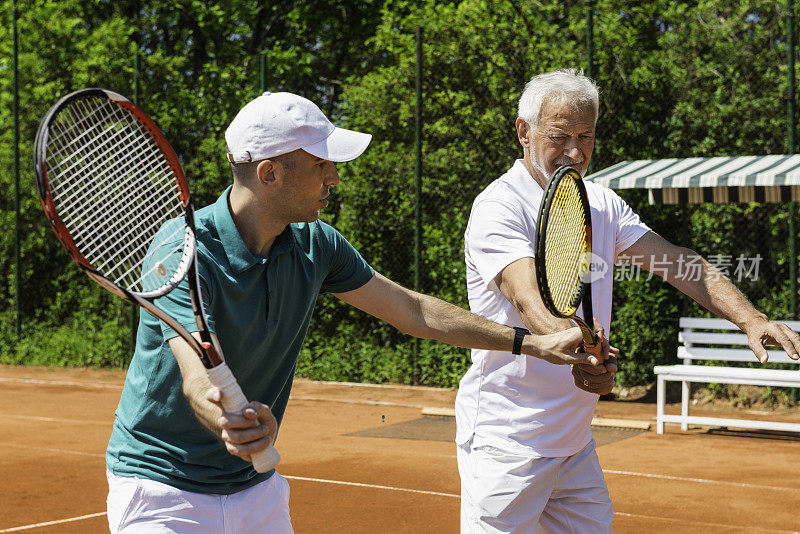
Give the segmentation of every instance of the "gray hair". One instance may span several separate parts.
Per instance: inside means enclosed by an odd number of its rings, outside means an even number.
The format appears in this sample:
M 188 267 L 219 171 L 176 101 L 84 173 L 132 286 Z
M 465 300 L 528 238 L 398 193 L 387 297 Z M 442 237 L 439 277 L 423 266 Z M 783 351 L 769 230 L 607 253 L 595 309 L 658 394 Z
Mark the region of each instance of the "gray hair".
M 535 76 L 527 83 L 519 101 L 518 116 L 525 120 L 532 129 L 537 125 L 543 103 L 545 99 L 578 108 L 590 105 L 594 108 L 596 119 L 599 112 L 599 96 L 597 87 L 591 79 L 583 75 L 583 71 L 571 68 L 561 69 Z

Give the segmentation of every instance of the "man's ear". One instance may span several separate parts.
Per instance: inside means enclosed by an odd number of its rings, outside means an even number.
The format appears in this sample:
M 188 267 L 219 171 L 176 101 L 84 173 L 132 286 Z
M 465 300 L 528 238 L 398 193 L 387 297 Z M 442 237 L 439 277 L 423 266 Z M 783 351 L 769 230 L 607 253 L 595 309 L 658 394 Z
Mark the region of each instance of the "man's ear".
M 275 175 L 277 167 L 272 160 L 266 159 L 258 163 L 256 170 L 256 174 L 259 182 L 266 184 L 270 184 L 275 182 L 277 177 Z
M 523 118 L 519 117 L 516 120 L 515 124 L 518 136 L 519 143 L 521 144 L 524 149 L 530 149 L 531 142 L 530 137 L 531 130 L 529 124 Z

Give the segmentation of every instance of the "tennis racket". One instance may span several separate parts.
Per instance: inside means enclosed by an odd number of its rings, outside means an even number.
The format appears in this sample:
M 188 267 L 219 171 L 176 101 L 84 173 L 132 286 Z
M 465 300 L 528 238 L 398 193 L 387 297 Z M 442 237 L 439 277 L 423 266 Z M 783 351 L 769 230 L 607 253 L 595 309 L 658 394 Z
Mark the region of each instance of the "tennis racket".
M 213 385 L 222 390 L 224 411 L 240 413 L 247 404 L 247 400 L 214 342 L 205 317 L 197 269 L 195 231 L 192 201 L 188 184 L 175 153 L 155 123 L 139 108 L 123 96 L 107 90 L 91 88 L 69 93 L 52 106 L 40 124 L 35 140 L 34 161 L 40 198 L 47 217 L 59 240 L 71 257 L 89 277 L 111 293 L 135 303 L 165 323 L 182 337 L 199 356 Z M 153 303 L 172 291 L 184 278 L 188 279 L 190 297 L 201 341 L 197 341 L 181 324 Z M 258 472 L 270 471 L 280 460 L 278 452 L 271 446 L 252 458 Z
M 592 244 L 591 213 L 584 182 L 578 171 L 570 167 L 562 166 L 555 171 L 548 182 L 540 209 L 535 244 L 535 263 L 537 283 L 544 305 L 554 316 L 570 319 L 581 328 L 586 351 L 599 357 L 601 351 L 600 342 L 594 331 L 590 277 Z M 578 306 L 582 304 L 583 318 L 576 316 Z

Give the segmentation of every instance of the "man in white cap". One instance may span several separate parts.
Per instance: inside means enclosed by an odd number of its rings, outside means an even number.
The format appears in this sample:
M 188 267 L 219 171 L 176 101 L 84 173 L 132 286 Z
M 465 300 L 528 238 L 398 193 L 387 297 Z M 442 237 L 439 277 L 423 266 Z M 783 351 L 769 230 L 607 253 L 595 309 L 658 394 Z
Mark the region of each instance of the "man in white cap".
M 582 341 L 578 328 L 544 336 L 529 335 L 525 329 L 502 326 L 438 299 L 410 291 L 377 274 L 336 230 L 317 219 L 332 186 L 340 182 L 334 162 L 351 161 L 365 150 L 372 136 L 335 127 L 311 101 L 289 93 L 266 93 L 246 105 L 231 122 L 225 134 L 234 180 L 214 204 L 196 211 L 199 274 L 209 325 L 250 403 L 242 413 L 224 413 L 220 406 L 220 391 L 211 387 L 200 361 L 182 338 L 145 312 L 141 313 L 136 350 L 128 373 L 107 452 L 108 519 L 111 532 L 267 532 L 279 534 L 292 531 L 288 505 L 288 482 L 278 472 L 257 473 L 249 462 L 252 455 L 273 443 L 289 397 L 296 362 L 318 293 L 327 292 L 411 335 L 461 346 L 527 354 L 558 364 L 602 364 L 595 357 L 576 352 Z M 179 287 L 157 303 L 189 330 L 197 330 L 186 287 Z

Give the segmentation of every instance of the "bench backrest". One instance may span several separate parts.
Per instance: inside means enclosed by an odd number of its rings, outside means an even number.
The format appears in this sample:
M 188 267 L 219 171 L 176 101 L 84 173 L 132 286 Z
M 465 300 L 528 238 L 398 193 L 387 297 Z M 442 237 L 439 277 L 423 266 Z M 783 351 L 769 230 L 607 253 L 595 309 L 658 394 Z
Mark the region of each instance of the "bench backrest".
M 697 318 L 681 317 L 679 324 L 681 329 L 679 336 L 678 358 L 684 360 L 684 364 L 690 364 L 692 360 L 711 360 L 752 362 L 757 363 L 757 359 L 747 344 L 747 336 L 732 323 L 726 320 L 717 318 Z M 768 351 L 770 363 L 791 363 L 800 365 L 800 361 L 791 359 L 781 348 L 770 347 Z M 800 321 L 782 321 L 795 331 L 800 331 Z

